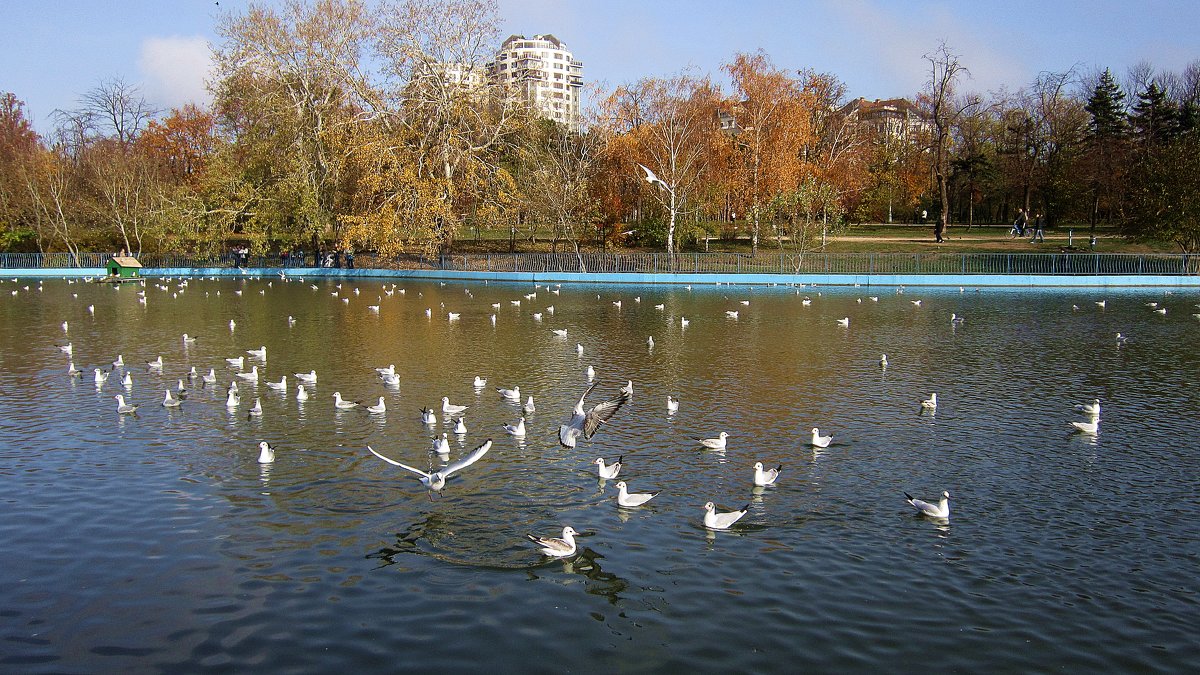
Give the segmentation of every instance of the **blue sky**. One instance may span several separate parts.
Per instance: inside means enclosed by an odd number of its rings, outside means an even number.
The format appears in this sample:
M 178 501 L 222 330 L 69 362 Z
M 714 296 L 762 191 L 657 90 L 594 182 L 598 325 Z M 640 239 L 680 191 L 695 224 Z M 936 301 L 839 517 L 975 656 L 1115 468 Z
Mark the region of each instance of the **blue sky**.
M 1040 71 L 1111 67 L 1119 78 L 1135 63 L 1145 60 L 1161 70 L 1179 70 L 1200 56 L 1200 2 L 1157 0 L 1000 1 L 778 0 L 499 0 L 504 33 L 554 33 L 584 62 L 585 79 L 616 85 L 650 75 L 671 75 L 690 65 L 718 76 L 720 65 L 737 52 L 764 49 L 779 67 L 831 72 L 846 82 L 851 97 L 883 98 L 910 95 L 921 87 L 927 72 L 922 56 L 944 39 L 973 74 L 966 87 L 985 93 L 1003 87 L 1014 90 L 1032 81 Z M 119 77 L 140 85 L 152 103 L 165 108 L 204 96 L 207 41 L 214 40 L 217 11 L 245 9 L 247 0 L 167 0 L 2 0 L 0 8 L 0 91 L 11 91 L 25 101 L 39 131 L 49 131 L 53 109 L 74 107 L 80 95 L 107 78 Z

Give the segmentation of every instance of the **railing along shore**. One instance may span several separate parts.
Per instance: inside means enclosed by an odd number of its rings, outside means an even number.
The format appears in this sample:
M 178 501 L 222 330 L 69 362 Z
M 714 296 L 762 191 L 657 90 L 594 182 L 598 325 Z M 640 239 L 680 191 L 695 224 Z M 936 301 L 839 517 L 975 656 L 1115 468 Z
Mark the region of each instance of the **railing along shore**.
M 732 253 L 551 253 L 404 255 L 389 257 L 361 254 L 354 257 L 353 267 L 378 269 L 540 273 L 726 274 L 979 275 L 1150 275 L 1163 276 L 1200 274 L 1200 257 L 1183 254 L 1147 254 L 1101 253 L 1068 251 L 1053 253 L 805 253 L 773 252 L 756 255 Z M 273 255 L 240 257 L 235 255 L 195 257 L 150 254 L 138 258 L 145 269 L 184 269 L 233 267 L 277 268 L 314 267 L 311 257 L 304 260 Z M 0 253 L 0 269 L 44 269 L 103 268 L 112 256 L 101 253 Z M 339 267 L 350 267 L 343 257 Z

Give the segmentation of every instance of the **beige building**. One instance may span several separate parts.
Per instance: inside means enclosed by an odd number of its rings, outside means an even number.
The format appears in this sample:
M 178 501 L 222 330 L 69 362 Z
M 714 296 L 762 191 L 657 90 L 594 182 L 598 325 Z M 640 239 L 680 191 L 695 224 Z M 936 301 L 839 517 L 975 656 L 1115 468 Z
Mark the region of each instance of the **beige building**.
M 903 98 L 869 101 L 861 97 L 847 103 L 838 111 L 844 118 L 862 128 L 869 129 L 877 134 L 891 138 L 910 139 L 916 135 L 929 129 L 929 123 L 920 113 L 913 103 Z
M 574 58 L 565 44 L 554 36 L 547 34 L 527 38 L 522 35 L 513 35 L 506 39 L 498 51 L 494 60 L 486 65 L 487 77 L 494 83 L 510 86 L 528 103 L 545 117 L 575 129 L 579 128 L 580 98 L 582 87 L 582 63 Z

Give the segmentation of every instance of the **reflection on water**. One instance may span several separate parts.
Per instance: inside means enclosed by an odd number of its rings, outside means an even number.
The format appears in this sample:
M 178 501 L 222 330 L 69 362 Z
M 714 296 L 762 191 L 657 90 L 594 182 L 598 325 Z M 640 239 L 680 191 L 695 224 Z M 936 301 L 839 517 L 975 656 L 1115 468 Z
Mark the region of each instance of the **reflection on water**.
M 487 668 L 540 671 L 545 663 L 583 663 L 602 671 L 775 671 L 783 661 L 803 670 L 844 672 L 900 667 L 959 670 L 1184 670 L 1200 661 L 1191 625 L 1199 503 L 1192 488 L 1200 459 L 1188 446 L 1200 402 L 1190 382 L 1200 366 L 1192 293 L 1065 291 L 1061 293 L 908 289 L 902 294 L 856 289 L 721 286 L 663 287 L 245 279 L 150 283 L 143 306 L 135 288 L 47 281 L 41 294 L 0 295 L 0 469 L 7 555 L 0 569 L 0 602 L 7 618 L 0 663 L 21 671 L 247 669 L 263 662 L 287 670 L 395 669 L 394 653 L 419 654 L 417 669 L 478 670 L 478 653 L 493 654 Z M 632 379 L 637 394 L 593 439 L 570 451 L 559 446 L 555 433 L 588 385 L 586 366 L 595 367 L 599 401 Z M 225 390 L 238 372 L 224 361 L 265 344 L 262 379 L 318 371 L 309 399 L 240 382 L 242 405 L 227 409 Z M 494 449 L 433 497 L 407 472 L 377 460 L 365 446 L 412 466 L 442 468 L 491 437 Z M 622 480 L 663 493 L 639 510 L 616 507 L 614 482 L 596 478 L 595 457 L 622 457 Z M 567 526 L 587 534 L 571 559 L 545 559 L 523 536 Z M 115 413 L 123 368 L 109 384 L 93 385 L 92 368 L 107 369 L 119 353 L 131 367 L 134 416 Z M 914 515 L 903 495 L 948 491 L 957 499 L 949 521 Z M 499 398 L 494 387 L 517 387 L 538 401 L 523 438 L 506 435 L 522 406 Z M 465 435 L 439 413 L 436 425 L 423 425 L 419 411 L 444 397 L 468 407 Z M 703 528 L 703 504 L 710 501 L 751 512 L 728 532 Z M 1099 433 L 1073 433 L 1074 405 L 1097 397 L 1105 404 Z M 754 462 L 785 467 L 776 485 L 756 489 L 750 480 Z M 87 383 L 70 377 L 61 351 L 63 320 Z M 334 408 L 333 391 L 350 400 L 387 403 L 385 415 Z M 162 393 L 183 377 L 191 392 L 179 409 L 162 408 Z M 730 432 L 724 450 L 702 450 L 694 439 Z M 278 447 L 275 464 L 256 463 L 262 439 Z M 814 425 L 836 437 L 825 450 L 809 444 Z M 374 369 L 393 363 L 400 382 L 385 386 Z M 1148 316 L 1150 298 L 1175 311 Z M 192 366 L 218 382 L 187 381 Z M 162 374 L 140 366 L 162 355 Z M 936 412 L 919 404 L 936 390 Z M 449 453 L 432 448 L 445 431 Z M 257 396 L 264 414 L 247 414 Z

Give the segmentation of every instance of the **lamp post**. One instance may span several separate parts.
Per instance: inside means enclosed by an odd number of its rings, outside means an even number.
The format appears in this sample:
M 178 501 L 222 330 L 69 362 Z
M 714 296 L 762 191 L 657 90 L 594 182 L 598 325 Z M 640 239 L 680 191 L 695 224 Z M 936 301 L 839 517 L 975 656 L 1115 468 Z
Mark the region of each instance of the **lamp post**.
M 668 253 L 672 268 L 674 267 L 673 252 L 673 239 L 676 222 L 676 197 L 674 189 L 664 181 L 657 177 L 653 171 L 644 165 L 638 164 L 645 174 L 644 179 L 647 183 L 658 186 L 666 191 L 669 197 L 669 215 L 670 219 L 668 227 L 668 239 L 667 243 Z

